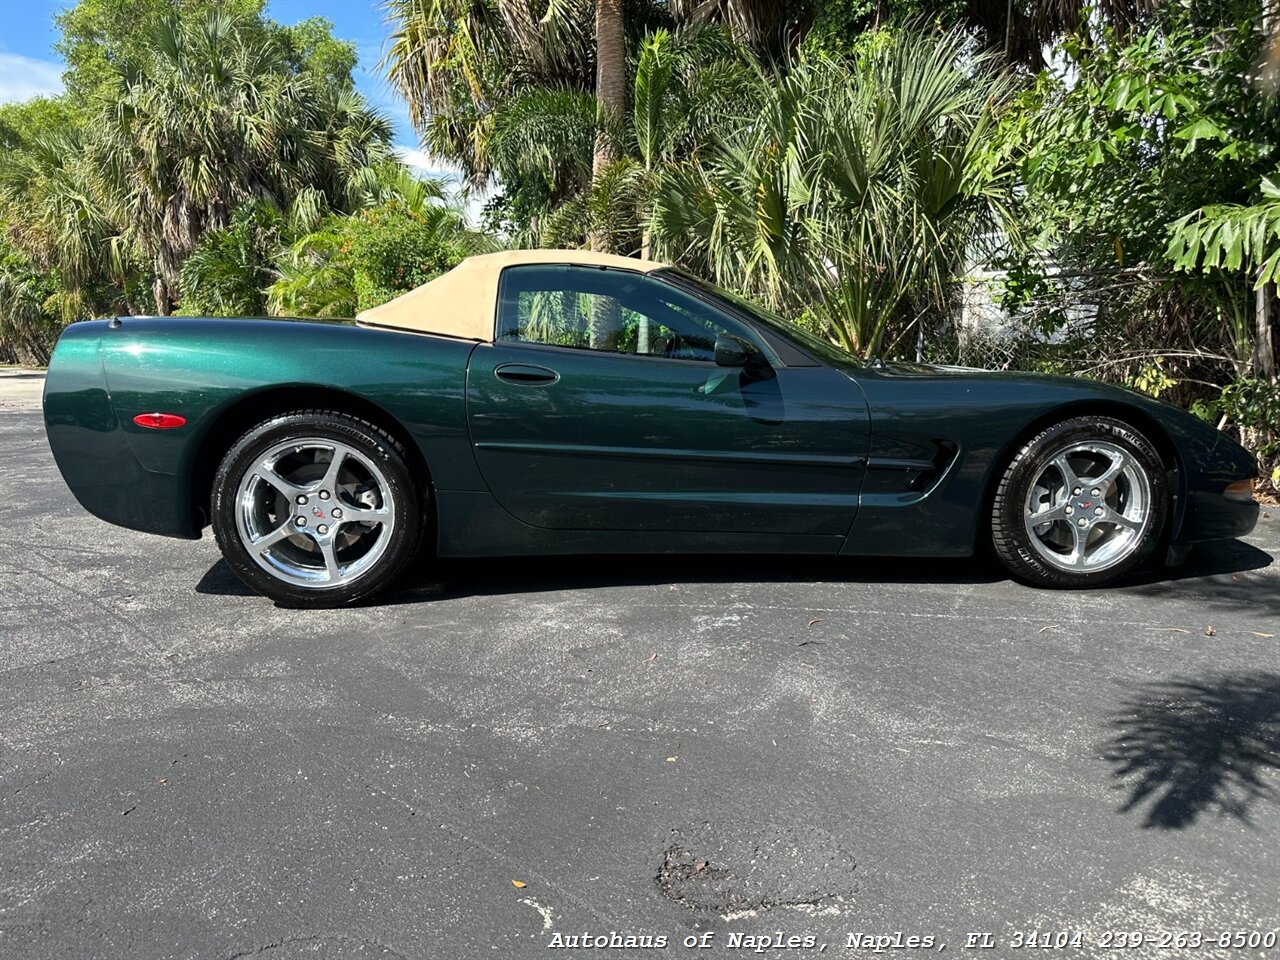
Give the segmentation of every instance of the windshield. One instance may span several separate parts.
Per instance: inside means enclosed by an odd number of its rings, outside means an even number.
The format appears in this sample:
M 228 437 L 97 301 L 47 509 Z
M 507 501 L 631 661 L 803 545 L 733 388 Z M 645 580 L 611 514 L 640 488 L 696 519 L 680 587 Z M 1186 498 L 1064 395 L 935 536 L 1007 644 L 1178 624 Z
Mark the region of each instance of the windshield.
M 716 303 L 762 324 L 819 358 L 838 365 L 863 365 L 864 361 L 779 315 L 737 294 L 701 279 L 679 268 L 664 268 L 660 274 L 692 288 L 701 295 Z

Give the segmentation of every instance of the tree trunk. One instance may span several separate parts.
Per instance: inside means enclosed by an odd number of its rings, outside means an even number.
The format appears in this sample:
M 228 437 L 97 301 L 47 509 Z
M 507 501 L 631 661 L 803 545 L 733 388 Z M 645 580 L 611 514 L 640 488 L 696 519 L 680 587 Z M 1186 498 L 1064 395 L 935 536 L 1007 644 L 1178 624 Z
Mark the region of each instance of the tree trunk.
M 172 290 L 162 275 L 157 274 L 154 280 L 152 289 L 156 310 L 156 316 L 170 316 L 172 311 Z
M 626 110 L 626 72 L 623 0 L 596 0 L 596 52 L 597 66 L 596 85 L 597 115 L 600 128 L 597 132 L 593 160 L 593 181 L 598 180 L 604 170 L 615 158 L 614 142 L 606 131 L 620 121 Z M 592 349 L 612 349 L 616 344 L 620 315 L 617 303 L 610 298 L 596 297 L 593 302 L 590 322 L 589 341 Z M 598 226 L 592 229 L 588 237 L 590 247 L 597 252 L 612 252 L 608 230 Z
M 1274 288 L 1269 282 L 1256 291 L 1255 312 L 1255 369 L 1260 377 L 1270 379 L 1276 375 L 1275 343 L 1271 307 L 1271 301 Z
M 605 129 L 615 126 L 626 113 L 626 59 L 623 6 L 621 0 L 596 0 L 596 57 L 597 63 L 596 84 L 597 114 L 601 129 L 597 131 L 593 161 L 593 180 L 597 180 L 603 171 L 616 157 L 614 142 Z M 607 230 L 593 229 L 588 239 L 592 249 L 601 252 L 612 252 Z
M 637 354 L 647 355 L 651 348 L 651 334 L 650 317 L 641 313 L 638 317 L 637 344 Z M 647 226 L 642 229 L 641 240 L 640 257 L 644 260 L 650 260 L 651 250 L 650 232 Z
M 1274 381 L 1276 373 L 1275 340 L 1271 309 L 1271 302 L 1276 289 L 1274 283 L 1265 283 L 1256 291 L 1255 312 L 1255 368 L 1260 377 Z M 1262 31 L 1269 39 L 1268 62 L 1275 67 L 1275 54 L 1280 50 L 1280 34 L 1277 30 L 1278 21 L 1276 14 L 1280 5 L 1274 0 L 1264 0 L 1262 12 Z
M 591 349 L 614 352 L 618 350 L 622 331 L 622 317 L 619 303 L 610 296 L 593 296 L 589 324 L 589 344 Z

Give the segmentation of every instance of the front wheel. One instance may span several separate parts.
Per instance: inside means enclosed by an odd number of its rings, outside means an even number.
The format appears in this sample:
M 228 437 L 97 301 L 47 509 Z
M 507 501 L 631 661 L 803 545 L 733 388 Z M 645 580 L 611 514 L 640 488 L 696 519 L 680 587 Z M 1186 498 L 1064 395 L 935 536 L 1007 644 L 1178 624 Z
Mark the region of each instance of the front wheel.
M 1144 561 L 1158 543 L 1164 528 L 1169 502 L 1168 480 L 1159 453 L 1147 437 L 1128 423 L 1105 417 L 1078 417 L 1055 424 L 1031 439 L 1010 462 L 999 483 L 992 510 L 993 547 L 1003 564 L 1016 576 L 1039 586 L 1074 588 L 1100 586 L 1114 581 Z
M 414 557 L 420 540 L 423 514 L 403 448 L 380 427 L 343 412 L 302 411 L 275 416 L 248 431 L 223 458 L 213 485 L 212 524 L 219 547 L 234 572 L 250 587 L 286 607 L 330 607 L 356 602 L 390 585 Z

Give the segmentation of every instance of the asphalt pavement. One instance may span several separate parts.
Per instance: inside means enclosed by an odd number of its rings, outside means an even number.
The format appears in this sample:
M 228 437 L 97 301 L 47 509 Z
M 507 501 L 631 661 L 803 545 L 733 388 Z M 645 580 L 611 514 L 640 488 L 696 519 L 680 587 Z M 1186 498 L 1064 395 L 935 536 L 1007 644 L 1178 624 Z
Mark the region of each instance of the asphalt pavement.
M 453 959 L 562 956 L 917 956 L 924 952 L 1019 958 L 1018 938 L 1064 944 L 1053 956 L 1200 957 L 1280 957 L 1261 946 L 1280 925 L 1280 510 L 1247 539 L 1200 550 L 1183 569 L 1147 572 L 1121 588 L 1076 593 L 1041 591 L 1015 584 L 989 563 L 724 557 L 479 561 L 430 564 L 374 606 L 323 612 L 284 611 L 243 589 L 221 561 L 211 537 L 186 543 L 116 529 L 83 512 L 60 481 L 38 417 L 39 375 L 0 372 L 0 958 Z M 1245 935 L 1242 949 L 1218 945 L 1221 933 Z

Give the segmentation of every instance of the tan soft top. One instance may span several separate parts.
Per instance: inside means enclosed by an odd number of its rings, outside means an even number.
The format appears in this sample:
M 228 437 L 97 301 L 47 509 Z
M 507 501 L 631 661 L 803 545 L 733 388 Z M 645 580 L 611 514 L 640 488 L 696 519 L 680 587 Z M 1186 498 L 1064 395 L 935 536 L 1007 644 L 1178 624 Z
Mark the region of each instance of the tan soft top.
M 656 262 L 581 250 L 536 249 L 507 251 L 468 258 L 450 271 L 384 304 L 359 313 L 356 321 L 361 325 L 415 331 L 484 342 L 493 341 L 499 274 L 508 266 L 532 264 L 558 265 L 562 264 L 613 267 L 648 273 L 666 265 Z

